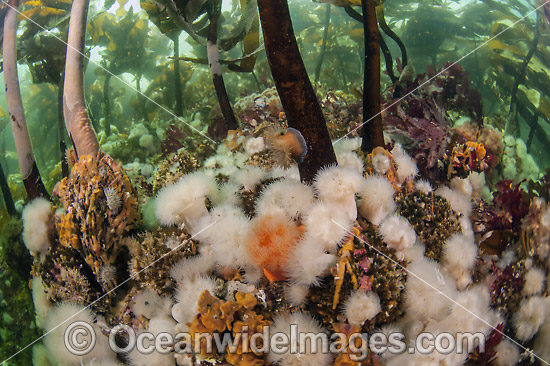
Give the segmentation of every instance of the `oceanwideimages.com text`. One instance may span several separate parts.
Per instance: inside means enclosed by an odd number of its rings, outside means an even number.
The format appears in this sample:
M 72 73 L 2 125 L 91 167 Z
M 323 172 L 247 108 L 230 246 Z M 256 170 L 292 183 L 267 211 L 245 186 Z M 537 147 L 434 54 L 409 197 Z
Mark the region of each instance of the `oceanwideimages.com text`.
M 111 329 L 108 336 L 111 349 L 117 353 L 125 354 L 136 350 L 143 354 L 159 353 L 200 354 L 207 355 L 228 353 L 281 354 L 314 354 L 318 353 L 333 354 L 348 353 L 353 361 L 364 361 L 370 352 L 377 354 L 389 353 L 394 354 L 410 353 L 429 354 L 436 352 L 440 354 L 468 354 L 475 347 L 480 353 L 484 353 L 485 337 L 484 333 L 421 333 L 412 341 L 407 341 L 405 335 L 399 332 L 389 333 L 378 332 L 370 333 L 334 333 L 330 334 L 322 333 L 300 332 L 297 325 L 291 325 L 288 332 L 270 332 L 270 327 L 266 325 L 261 333 L 251 332 L 245 325 L 239 333 L 181 333 L 173 334 L 166 332 L 155 334 L 148 332 L 137 332 L 129 325 L 118 325 Z M 93 326 L 84 322 L 75 322 L 68 326 L 64 334 L 65 345 L 71 353 L 81 356 L 85 355 L 93 350 L 98 337 L 104 336 L 95 332 Z

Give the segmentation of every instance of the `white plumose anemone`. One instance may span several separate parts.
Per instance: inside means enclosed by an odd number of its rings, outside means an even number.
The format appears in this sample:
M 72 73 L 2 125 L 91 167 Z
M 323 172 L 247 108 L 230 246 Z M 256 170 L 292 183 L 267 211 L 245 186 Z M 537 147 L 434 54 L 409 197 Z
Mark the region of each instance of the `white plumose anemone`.
M 361 198 L 358 204 L 360 214 L 373 224 L 378 225 L 391 213 L 395 210 L 395 203 L 393 197 L 395 192 L 393 187 L 389 181 L 385 177 L 377 175 L 370 175 L 365 178 L 361 186 L 360 193 Z
M 375 172 L 379 174 L 385 174 L 391 167 L 391 161 L 389 156 L 384 153 L 380 153 L 374 154 L 374 152 L 373 151 L 372 165 Z
M 546 314 L 546 308 L 548 304 L 545 299 L 539 296 L 534 296 L 524 300 L 520 303 L 519 310 L 514 315 L 512 320 L 516 336 L 520 341 L 527 341 L 535 335 L 545 320 Z
M 251 137 L 246 140 L 245 145 L 245 151 L 250 155 L 260 152 L 266 149 L 266 145 L 263 137 Z
M 336 154 L 339 167 L 344 167 L 356 171 L 361 174 L 363 173 L 363 162 L 357 154 L 353 152 L 342 152 Z
M 453 210 L 464 215 L 468 217 L 471 215 L 472 209 L 471 198 L 468 196 L 458 191 L 451 190 L 449 187 L 444 186 L 439 188 L 434 193 L 444 198 L 448 201 L 450 205 Z
M 534 339 L 533 349 L 535 354 L 542 358 L 542 359 L 546 360 L 550 359 L 550 348 L 548 345 L 548 341 L 550 338 L 550 315 L 547 315 L 544 322 L 540 327 Z M 546 297 L 547 306 L 550 301 Z
M 286 214 L 290 217 L 295 217 L 302 216 L 307 213 L 315 201 L 313 188 L 291 179 L 284 179 L 273 183 L 268 186 L 262 191 L 261 195 L 256 202 L 256 211 L 257 215 L 267 213 L 274 208 L 278 208 L 283 209 Z
M 202 294 L 206 291 L 213 295 L 215 292 L 216 284 L 212 278 L 205 276 L 197 276 L 193 278 L 177 284 L 176 296 L 176 304 L 173 305 L 171 312 L 173 317 L 176 321 L 184 326 L 188 323 L 192 322 L 193 319 L 197 313 L 198 302 Z
M 231 175 L 231 180 L 244 188 L 245 191 L 253 191 L 258 184 L 266 177 L 267 173 L 262 169 L 258 167 L 252 166 L 246 166 L 242 168 L 232 176 Z
M 36 323 L 39 328 L 43 328 L 48 312 L 53 308 L 53 304 L 48 300 L 43 282 L 41 276 L 35 276 L 32 281 L 32 296 L 36 315 L 35 319 Z
M 433 191 L 433 189 L 429 181 L 422 179 L 418 179 L 415 183 L 415 189 L 423 193 L 427 194 Z
M 202 242 L 210 245 L 212 249 L 211 254 L 211 259 L 220 266 L 235 268 L 247 268 L 253 264 L 245 244 L 246 237 L 251 227 L 251 223 L 249 219 L 240 208 L 229 205 L 223 205 L 217 207 L 197 221 L 196 228 L 207 227 L 210 228 L 198 233 L 195 237 Z
M 285 287 L 284 292 L 285 296 L 288 300 L 292 306 L 299 306 L 304 303 L 309 293 L 309 287 L 310 286 L 296 283 L 290 283 Z
M 452 301 L 456 296 L 457 290 L 453 279 L 441 273 L 439 265 L 423 256 L 407 265 L 407 270 L 409 274 L 407 283 L 404 294 L 404 307 L 410 319 L 423 321 L 431 319 L 438 320 L 445 318 L 449 313 L 451 307 Z
M 418 169 L 416 164 L 412 158 L 405 152 L 401 145 L 396 144 L 391 152 L 395 163 L 397 167 L 396 175 L 400 184 L 402 184 L 406 179 L 413 180 L 418 173 Z
M 23 209 L 22 215 L 24 231 L 23 232 L 23 240 L 27 248 L 34 253 L 44 253 L 50 248 L 50 228 L 53 227 L 52 207 L 50 202 L 44 198 L 36 198 Z
M 361 145 L 361 138 L 359 137 L 355 137 L 353 138 L 344 138 L 337 140 L 333 142 L 333 146 L 335 153 L 350 152 L 359 149 Z
M 46 321 L 45 328 L 46 334 L 44 340 L 44 344 L 48 351 L 49 358 L 59 364 L 64 364 L 71 365 L 93 360 L 115 361 L 116 355 L 109 346 L 108 338 L 103 335 L 101 330 L 97 325 L 95 316 L 89 309 L 82 306 L 70 303 L 61 303 L 49 312 Z M 68 347 L 65 347 L 65 334 L 71 325 L 77 322 L 87 323 L 95 334 L 95 344 L 89 353 L 79 356 L 70 352 Z M 84 335 L 85 339 L 90 339 Z M 86 341 L 82 338 L 81 341 Z
M 218 193 L 212 199 L 212 205 L 216 206 L 224 204 L 233 205 L 239 205 L 239 192 L 241 186 L 237 183 L 233 181 L 228 181 L 219 187 Z
M 195 222 L 199 218 L 207 213 L 205 202 L 206 197 L 214 197 L 217 193 L 217 185 L 213 178 L 203 172 L 196 172 L 187 175 L 174 184 L 161 189 L 156 199 L 155 213 L 160 223 L 167 226 L 171 225 L 184 223 L 189 225 Z
M 344 305 L 344 313 L 350 324 L 355 325 L 362 326 L 364 322 L 373 318 L 380 312 L 381 308 L 380 300 L 377 294 L 372 291 L 367 292 L 363 290 L 355 291 L 349 296 Z
M 477 247 L 474 241 L 473 237 L 466 236 L 462 234 L 455 234 L 446 241 L 443 246 L 443 266 L 457 281 L 457 287 L 461 289 L 465 288 L 471 281 L 470 271 L 474 266 L 477 255 Z
M 350 217 L 345 208 L 340 205 L 320 202 L 314 205 L 308 213 L 305 219 L 306 234 L 310 237 L 317 239 L 324 248 L 328 250 L 335 249 L 346 237 L 353 226 L 353 218 Z
M 318 172 L 315 178 L 314 187 L 321 201 L 338 204 L 345 207 L 352 220 L 356 218 L 357 210 L 355 202 L 355 194 L 359 192 L 363 181 L 362 175 L 356 171 L 348 168 L 332 166 Z
M 394 214 L 386 218 L 381 224 L 378 230 L 384 241 L 389 247 L 394 249 L 398 252 L 401 252 L 406 249 L 412 247 L 416 240 L 416 234 L 414 230 L 410 225 L 407 219 L 398 214 Z
M 520 358 L 520 354 L 519 349 L 516 345 L 507 339 L 503 338 L 500 342 L 495 348 L 496 353 L 495 362 L 495 366 L 512 366 L 516 365 Z M 542 357 L 539 353 L 536 354 Z
M 273 347 L 267 355 L 267 361 L 273 364 L 277 364 L 281 366 L 324 366 L 329 365 L 332 360 L 330 353 L 322 351 L 323 345 L 319 338 L 314 336 L 304 343 L 297 339 L 297 347 L 298 353 L 291 353 L 290 347 L 286 348 L 286 352 L 275 352 Z M 317 321 L 307 313 L 297 312 L 291 314 L 285 313 L 275 316 L 273 323 L 270 329 L 271 339 L 283 337 L 289 339 L 291 334 L 291 325 L 295 326 L 298 334 L 306 334 L 321 335 L 326 332 Z
M 139 293 L 134 296 L 132 310 L 136 316 L 143 316 L 148 319 L 152 318 L 154 313 L 159 305 L 161 301 L 161 297 L 151 290 L 147 289 Z
M 285 267 L 285 271 L 292 284 L 304 285 L 307 286 L 320 284 L 320 279 L 326 274 L 329 269 L 336 261 L 336 256 L 332 254 L 327 253 L 323 247 L 314 239 L 307 236 L 297 244 L 290 257 Z
M 523 288 L 522 290 L 525 295 L 530 296 L 540 293 L 543 290 L 546 278 L 546 274 L 544 270 L 539 268 L 530 268 L 525 275 Z
M 199 255 L 194 257 L 188 258 L 183 258 L 179 261 L 175 263 L 172 267 L 170 271 L 170 277 L 174 279 L 174 281 L 178 282 L 182 282 L 192 278 L 195 276 L 205 274 L 210 271 L 214 268 L 214 264 L 209 256 Z M 205 248 L 208 245 L 204 245 Z M 201 250 L 203 247 L 201 245 Z

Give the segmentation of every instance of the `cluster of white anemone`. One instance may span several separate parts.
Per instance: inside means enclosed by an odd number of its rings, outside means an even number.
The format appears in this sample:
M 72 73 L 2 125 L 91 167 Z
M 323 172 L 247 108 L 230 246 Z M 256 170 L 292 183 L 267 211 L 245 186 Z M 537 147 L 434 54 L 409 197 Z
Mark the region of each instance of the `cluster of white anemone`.
M 134 314 L 150 319 L 147 331 L 155 333 L 185 331 L 196 314 L 199 296 L 206 290 L 215 295 L 217 286 L 210 274 L 228 267 L 239 268 L 245 272 L 245 282 L 233 281 L 227 284 L 227 297 L 237 291 L 252 292 L 263 273 L 255 264 L 243 243 L 252 221 L 239 206 L 238 194 L 242 190 L 252 190 L 265 178 L 280 178 L 264 189 L 255 203 L 256 216 L 275 213 L 290 220 L 299 219 L 304 228 L 302 237 L 293 249 L 284 270 L 288 279 L 284 294 L 294 306 L 304 302 L 312 286 L 317 286 L 335 263 L 340 245 L 349 237 L 358 213 L 378 228 L 378 232 L 389 247 L 395 249 L 400 259 L 404 259 L 409 273 L 404 295 L 405 316 L 394 323 L 383 325 L 382 332 L 404 332 L 406 342 L 412 345 L 419 332 L 481 332 L 487 335 L 502 321 L 502 316 L 489 307 L 489 289 L 482 283 L 468 287 L 477 253 L 469 220 L 472 209 L 471 197 L 486 195 L 484 175 L 471 174 L 467 179 L 454 179 L 448 187 L 440 187 L 434 192 L 447 199 L 453 209 L 461 215 L 462 232 L 454 235 L 444 243 L 441 263 L 425 258 L 422 247 L 408 221 L 396 212 L 393 187 L 383 174 L 390 168 L 390 159 L 382 153 L 373 157 L 374 174 L 363 177 L 363 161 L 352 151 L 359 146 L 358 139 L 347 139 L 334 146 L 340 166 L 329 167 L 320 172 L 311 186 L 300 183 L 296 168 L 265 171 L 256 167 L 242 167 L 248 153 L 233 154 L 222 150 L 207 162 L 205 170 L 189 174 L 176 183 L 161 190 L 155 201 L 155 214 L 160 224 L 184 226 L 200 243 L 199 255 L 175 263 L 170 274 L 176 284 L 175 298 L 162 297 L 146 289 L 134 297 L 132 307 Z M 38 325 L 50 332 L 42 345 L 35 346 L 34 355 L 37 364 L 46 364 L 48 358 L 61 364 L 116 365 L 115 356 L 101 335 L 100 321 L 87 309 L 69 303 L 52 307 L 45 297 L 41 281 L 38 276 L 33 282 L 33 295 L 37 311 Z M 528 340 L 535 336 L 534 349 L 542 358 L 550 358 L 546 340 L 550 335 L 549 299 L 543 295 L 546 277 L 544 270 L 533 267 L 525 275 L 524 297 L 513 319 L 514 330 L 519 340 Z M 47 233 L 51 224 L 51 207 L 47 201 L 39 200 L 29 205 L 23 214 L 25 225 L 24 239 L 28 248 L 37 255 L 47 252 L 50 244 Z M 61 347 L 63 334 L 69 322 L 58 328 L 53 327 L 69 318 L 93 323 L 99 342 L 92 354 L 77 358 Z M 350 293 L 343 307 L 343 315 L 350 324 L 360 325 L 376 316 L 381 310 L 380 298 L 373 292 L 361 290 Z M 441 355 L 436 352 L 429 355 L 413 354 L 383 355 L 383 362 L 388 365 L 461 365 L 464 354 Z M 412 183 L 417 190 L 427 193 L 433 191 L 428 181 L 416 180 L 417 166 L 399 145 L 392 150 L 396 171 L 397 184 Z M 288 332 L 292 324 L 298 324 L 300 331 L 326 332 L 308 312 L 281 314 L 275 318 L 272 330 Z M 283 365 L 327 365 L 333 360 L 330 355 L 307 352 L 298 359 L 292 354 L 268 354 L 267 361 Z M 189 361 L 184 355 L 142 354 L 133 352 L 126 356 L 132 366 L 184 364 Z M 519 348 L 512 342 L 504 339 L 496 349 L 498 365 L 514 365 L 519 358 Z M 213 178 L 220 173 L 228 175 L 229 181 L 219 186 Z M 262 147 L 260 140 L 247 143 L 250 153 Z

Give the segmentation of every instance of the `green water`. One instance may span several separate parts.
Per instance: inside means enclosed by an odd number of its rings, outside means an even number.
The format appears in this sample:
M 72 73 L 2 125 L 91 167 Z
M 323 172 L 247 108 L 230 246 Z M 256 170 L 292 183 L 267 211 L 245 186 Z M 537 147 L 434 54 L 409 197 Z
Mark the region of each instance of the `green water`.
M 548 241 L 548 233 L 534 235 L 527 211 L 535 196 L 549 200 L 550 108 L 550 26 L 542 2 L 481 0 L 431 1 L 386 0 L 379 16 L 395 34 L 393 38 L 380 27 L 380 34 L 389 56 L 380 55 L 380 110 L 388 151 L 399 142 L 418 165 L 418 179 L 427 179 L 434 188 L 448 184 L 452 178 L 466 178 L 472 172 L 484 174 L 484 187 L 473 207 L 473 225 L 479 247 L 495 231 L 514 239 L 498 241 L 509 248 L 525 245 L 526 236 Z M 285 106 L 278 101 L 256 6 L 234 0 L 223 1 L 216 31 L 225 89 L 240 131 L 224 140 L 228 130 L 208 63 L 207 43 L 211 0 L 194 0 L 173 2 L 186 12 L 185 18 L 163 10 L 163 1 L 90 1 L 84 55 L 84 95 L 88 114 L 102 150 L 122 166 L 134 188 L 135 200 L 140 204 L 135 224 L 122 236 L 135 237 L 160 230 L 152 208 L 158 191 L 196 168 L 206 167 L 220 185 L 233 179 L 252 154 L 243 140 L 266 135 L 261 125 L 286 129 Z M 63 120 L 62 84 L 71 1 L 39 0 L 23 2 L 19 7 L 17 38 L 19 80 L 23 107 L 37 168 L 58 212 L 56 226 L 62 216 L 63 199 L 52 194 L 63 177 L 63 165 L 69 154 L 59 146 L 62 140 L 68 149 L 72 145 Z M 355 19 L 363 11 L 356 0 L 314 1 L 288 0 L 297 45 L 333 139 L 357 137 L 364 118 L 362 104 L 365 49 L 363 25 Z M 0 201 L 0 362 L 9 358 L 5 365 L 31 365 L 33 357 L 32 344 L 43 333 L 35 320 L 30 285 L 32 278 L 49 269 L 39 256 L 31 257 L 22 241 L 21 211 L 29 201 L 20 172 L 4 88 L 0 93 L 0 160 L 15 212 L 11 215 L 6 193 Z M 506 196 L 508 206 L 497 202 L 502 180 L 520 196 Z M 259 193 L 242 198 L 241 206 L 250 217 Z M 475 225 L 489 222 L 488 215 L 496 215 L 506 220 L 484 231 Z M 354 150 L 367 170 L 368 152 L 360 153 L 357 145 Z M 535 263 L 548 275 L 548 261 L 536 257 Z M 533 348 L 533 337 L 521 341 L 521 347 Z M 521 201 L 527 206 L 516 218 L 514 210 Z M 521 364 L 543 364 L 540 360 L 524 358 Z M 207 209 L 212 210 L 218 204 L 209 199 Z M 225 154 L 233 159 L 230 163 L 219 157 Z M 404 49 L 409 63 L 403 68 Z M 511 326 L 507 323 L 504 330 L 511 335 Z M 466 150 L 482 144 L 481 150 Z M 127 267 L 119 275 L 131 274 Z M 295 159 L 286 164 L 296 168 Z M 187 152 L 185 157 L 170 154 Z M 548 295 L 545 285 L 541 296 Z M 322 155 L 324 151 L 307 152 Z

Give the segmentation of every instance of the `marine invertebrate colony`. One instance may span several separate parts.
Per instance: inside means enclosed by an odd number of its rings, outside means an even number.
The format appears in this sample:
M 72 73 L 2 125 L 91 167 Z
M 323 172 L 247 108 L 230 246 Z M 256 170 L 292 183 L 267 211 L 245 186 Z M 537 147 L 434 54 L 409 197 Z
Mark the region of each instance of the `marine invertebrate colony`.
M 222 162 L 234 172 L 219 180 L 219 165 L 209 163 L 197 171 L 195 165 L 180 178 L 160 189 L 155 199 L 156 216 L 164 227 L 128 237 L 136 227 L 138 215 L 135 193 L 121 167 L 105 155 L 79 157 L 70 176 L 59 184 L 55 191 L 64 207 L 57 221 L 58 232 L 50 246 L 35 243 L 40 255 L 37 280 L 43 282 L 46 298 L 36 299 L 46 323 L 56 318 L 50 303 L 64 303 L 72 297 L 79 305 L 95 301 L 127 273 L 132 279 L 119 295 L 93 304 L 92 310 L 106 317 L 106 329 L 120 321 L 140 331 L 199 331 L 212 336 L 226 334 L 234 340 L 246 326 L 250 334 L 262 332 L 267 324 L 284 332 L 292 324 L 323 334 L 358 331 L 402 330 L 410 341 L 424 328 L 436 332 L 477 331 L 488 336 L 499 323 L 504 323 L 513 338 L 525 343 L 544 334 L 546 317 L 540 310 L 545 301 L 544 286 L 548 253 L 543 247 L 518 251 L 508 263 L 496 264 L 497 257 L 481 256 L 469 219 L 475 212 L 473 180 L 456 178 L 434 191 L 417 174 L 415 163 L 399 146 L 379 154 L 385 159 L 375 164 L 375 155 L 366 158 L 362 174 L 357 169 L 333 166 L 318 172 L 311 187 L 299 181 L 296 170 L 243 165 L 255 151 L 244 152 L 237 146 L 209 159 Z M 209 364 L 223 361 L 236 366 L 244 363 L 263 364 L 273 361 L 293 364 L 294 356 L 247 352 L 241 347 L 208 353 L 202 342 L 196 358 L 176 353 L 147 355 L 146 362 L 133 353 L 125 360 L 130 366 L 149 362 Z M 525 248 L 535 247 L 534 237 L 545 237 L 546 205 L 532 206 L 523 223 L 526 235 Z M 299 364 L 343 362 L 349 356 L 307 353 Z M 522 195 L 511 187 L 494 196 L 494 205 L 508 205 Z M 381 364 L 410 361 L 406 355 L 372 355 Z M 474 310 L 481 319 L 471 319 L 461 306 Z M 505 346 L 493 347 L 499 355 L 514 351 Z M 35 214 L 51 218 L 48 204 Z M 458 365 L 458 354 L 445 357 Z M 359 147 L 356 142 L 344 140 L 343 145 Z M 361 159 L 352 149 L 345 151 Z
M 237 108 L 242 128 L 232 129 L 224 140 L 205 146 L 210 137 L 196 138 L 162 116 L 102 136 L 109 142 L 124 137 L 148 152 L 123 166 L 101 150 L 84 103 L 81 56 L 87 0 L 74 0 L 70 20 L 64 100 L 68 131 L 76 147 L 71 155 L 72 172 L 55 186 L 53 202 L 35 199 L 24 210 L 24 242 L 34 258 L 32 284 L 37 326 L 47 332 L 44 342 L 35 349 L 36 363 L 46 364 L 195 366 L 222 365 L 436 365 L 491 364 L 498 360 L 532 362 L 533 351 L 547 354 L 550 315 L 547 310 L 550 254 L 550 207 L 542 197 L 545 186 L 500 179 L 517 171 L 534 178 L 539 172 L 521 139 L 506 135 L 503 145 L 490 142 L 502 139 L 495 128 L 484 126 L 480 100 L 461 67 L 448 63 L 440 74 L 433 69 L 415 79 L 408 68 L 391 91 L 387 113 L 379 116 L 386 124 L 388 134 L 383 136 L 378 119 L 371 136 L 348 138 L 360 123 L 358 104 L 348 103 L 352 96 L 340 91 L 328 91 L 322 107 L 335 113 L 327 126 L 299 54 L 286 0 L 257 0 L 267 53 L 281 105 L 273 88 L 242 99 Z M 344 335 L 400 332 L 407 347 L 414 344 L 421 332 L 483 334 L 485 344 L 470 343 L 463 354 L 454 349 L 446 354 L 372 352 L 362 361 L 353 360 L 355 341 L 344 339 L 341 349 L 315 353 L 312 343 L 299 341 L 300 353 L 247 349 L 238 339 L 264 333 L 291 335 L 295 327 L 322 340 Z M 218 52 L 235 40 L 216 37 L 222 31 L 219 1 L 161 2 L 143 4 L 150 16 L 170 16 L 158 22 L 177 20 L 197 40 L 208 30 L 208 61 L 216 79 L 221 79 Z M 139 348 L 118 354 L 107 346 L 119 323 L 140 334 L 188 333 L 197 348 L 180 351 L 186 340 L 174 339 L 163 352 L 141 353 Z M 55 324 L 69 319 L 89 322 L 98 342 L 92 353 L 76 357 L 62 348 L 63 327 Z M 363 5 L 365 28 L 370 31 L 371 74 L 365 77 L 377 85 L 378 58 L 375 1 L 334 1 L 347 7 Z M 255 1 L 242 1 L 238 37 L 247 38 L 255 18 Z M 363 110 L 364 116 L 378 115 L 378 101 L 370 97 L 372 110 Z M 131 339 L 123 332 L 113 337 L 118 346 Z M 209 339 L 223 339 L 221 348 L 208 349 Z M 201 126 L 200 116 L 192 115 L 192 126 Z M 105 151 L 115 151 L 122 147 L 110 143 Z
M 120 248 L 120 241 L 124 235 L 133 228 L 138 217 L 137 201 L 133 194 L 133 189 L 128 178 L 119 165 L 106 155 L 101 155 L 96 158 L 84 154 L 73 167 L 70 176 L 59 182 L 54 192 L 59 198 L 63 206 L 63 212 L 59 220 L 58 228 L 60 245 L 81 251 L 86 262 L 100 282 L 102 270 L 105 266 L 113 264 Z M 118 202 L 115 206 L 112 201 Z

